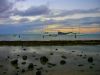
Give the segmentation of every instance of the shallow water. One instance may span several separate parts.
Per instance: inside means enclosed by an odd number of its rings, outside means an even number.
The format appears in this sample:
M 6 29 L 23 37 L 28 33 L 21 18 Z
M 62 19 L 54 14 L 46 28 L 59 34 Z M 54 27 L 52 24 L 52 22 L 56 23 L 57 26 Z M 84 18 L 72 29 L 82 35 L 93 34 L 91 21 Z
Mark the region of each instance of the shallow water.
M 97 45 L 93 46 L 35 46 L 31 47 L 21 46 L 1 46 L 0 49 L 0 75 L 39 75 L 35 73 L 38 71 L 42 72 L 41 73 L 41 75 L 99 75 L 100 73 L 100 45 Z M 45 56 L 48 60 L 49 61 L 44 64 L 46 65 L 44 65 L 40 62 L 40 58 L 43 56 Z M 18 60 L 17 67 L 19 68 L 16 68 L 16 64 L 14 65 L 12 65 L 11 61 L 16 60 L 14 59 Z M 32 63 L 34 67 L 33 67 L 32 71 L 31 69 L 30 71 L 28 67 L 30 63 Z M 27 56 L 27 59 L 25 60 L 23 60 L 22 56 Z M 89 57 L 90 59 L 92 56 L 93 60 L 92 61 L 88 61 Z M 61 64 L 62 59 L 65 63 Z M 24 68 L 25 72 L 21 70 L 23 70 Z M 23 64 L 21 63 L 26 62 Z

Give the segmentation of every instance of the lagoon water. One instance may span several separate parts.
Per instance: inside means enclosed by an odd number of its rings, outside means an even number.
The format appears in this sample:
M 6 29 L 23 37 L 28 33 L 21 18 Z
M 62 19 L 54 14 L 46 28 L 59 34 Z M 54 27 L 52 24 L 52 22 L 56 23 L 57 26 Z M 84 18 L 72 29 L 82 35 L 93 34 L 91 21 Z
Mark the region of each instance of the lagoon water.
M 87 46 L 36 46 L 32 47 L 22 46 L 1 46 L 0 49 L 0 75 L 100 75 L 100 45 L 95 45 L 91 46 L 85 45 Z M 47 64 L 42 64 L 40 60 L 41 56 L 42 57 L 44 56 L 49 60 L 45 63 Z M 30 63 L 33 64 L 33 67 L 28 67 Z M 13 60 L 17 60 L 19 62 L 15 63 L 17 62 L 12 63 Z M 27 56 L 26 60 L 25 57 L 23 60 L 23 56 Z M 41 74 L 40 74 L 36 72 L 41 72 Z
M 62 35 L 53 35 L 55 36 L 50 35 L 36 34 L 15 34 L 13 35 L 0 35 L 0 41 L 14 41 L 18 40 L 25 41 L 33 41 L 31 40 L 36 41 L 44 41 L 57 40 L 100 40 L 100 34 L 77 34 L 76 39 L 74 34 Z

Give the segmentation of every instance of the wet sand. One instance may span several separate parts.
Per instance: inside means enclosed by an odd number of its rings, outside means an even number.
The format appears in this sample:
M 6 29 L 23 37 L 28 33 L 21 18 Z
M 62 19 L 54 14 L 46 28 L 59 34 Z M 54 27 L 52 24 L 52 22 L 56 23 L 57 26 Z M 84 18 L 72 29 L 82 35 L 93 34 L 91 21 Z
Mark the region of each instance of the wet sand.
M 0 46 L 0 75 L 99 75 L 100 73 L 100 45 L 94 45 L 88 46 L 90 45 L 86 45 L 82 46 L 30 46 L 32 47 L 24 46 Z

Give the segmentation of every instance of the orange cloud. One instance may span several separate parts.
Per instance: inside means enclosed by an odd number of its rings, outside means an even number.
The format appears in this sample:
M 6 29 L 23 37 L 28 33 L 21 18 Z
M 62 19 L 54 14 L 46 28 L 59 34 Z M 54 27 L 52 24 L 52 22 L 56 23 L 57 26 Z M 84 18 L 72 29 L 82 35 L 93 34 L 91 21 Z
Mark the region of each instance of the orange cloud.
M 77 28 L 52 28 L 48 29 L 50 28 L 43 30 L 46 32 L 60 32 L 58 31 L 63 32 L 70 32 L 83 33 L 93 33 L 100 32 L 100 28 L 98 27 L 99 28 L 94 27 L 96 28 L 92 28 L 86 27 L 88 28 L 84 27 L 86 28 L 81 28 L 75 27 Z
M 83 33 L 93 33 L 100 32 L 100 28 L 80 28 L 80 32 Z

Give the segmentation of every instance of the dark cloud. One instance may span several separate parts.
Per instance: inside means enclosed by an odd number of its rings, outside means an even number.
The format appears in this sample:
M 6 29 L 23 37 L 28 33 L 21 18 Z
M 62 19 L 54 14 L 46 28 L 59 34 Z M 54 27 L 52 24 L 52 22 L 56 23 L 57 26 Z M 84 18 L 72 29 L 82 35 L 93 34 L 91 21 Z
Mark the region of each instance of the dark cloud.
M 86 18 L 76 19 L 69 19 L 61 21 L 57 21 L 53 20 L 42 21 L 39 19 L 32 22 L 27 22 L 26 21 L 28 20 L 26 18 L 20 19 L 23 20 L 19 23 L 15 24 L 5 24 L 0 26 L 0 34 L 6 33 L 4 34 L 9 33 L 9 34 L 12 33 L 23 33 L 25 31 L 34 30 L 38 29 L 36 30 L 40 29 L 44 29 L 47 25 L 58 24 L 60 25 L 61 23 L 61 27 L 70 27 L 72 25 L 77 25 L 75 26 L 79 25 L 83 27 L 85 26 L 86 27 L 91 27 L 92 24 L 98 24 L 97 28 L 98 27 L 100 27 L 100 17 L 84 17 Z M 26 23 L 23 23 L 24 20 L 26 22 Z
M 51 18 L 52 17 L 60 17 L 70 15 L 82 13 L 100 13 L 100 8 L 85 10 L 73 10 L 71 11 L 61 10 L 61 13 L 57 15 L 55 15 L 52 13 L 51 12 L 51 10 L 46 6 L 31 7 L 28 9 L 24 11 L 20 11 L 15 9 L 12 11 L 11 11 L 13 6 L 14 5 L 6 0 L 0 0 L 0 18 L 8 18 L 9 19 L 8 17 L 12 15 L 13 13 L 15 16 L 18 15 L 24 17 L 18 21 L 18 23 L 14 24 L 13 21 L 12 22 L 13 24 L 6 24 L 8 25 L 4 24 L 9 22 L 6 22 L 0 26 L 0 33 L 4 32 L 5 33 L 19 33 L 21 32 L 30 30 L 35 29 L 40 29 L 38 28 L 42 29 L 46 27 L 46 25 L 57 24 L 61 24 L 61 25 L 66 27 L 67 26 L 76 25 L 87 26 L 91 26 L 93 24 L 98 24 L 99 28 L 100 26 L 100 17 L 86 17 L 78 19 L 69 19 L 58 21 Z M 38 19 L 32 22 L 30 22 L 27 18 L 23 18 L 26 16 L 37 16 L 40 15 L 47 15 L 44 17 L 48 17 L 52 19 L 48 20 L 41 21 L 41 19 Z M 47 14 L 50 13 L 52 14 Z M 5 20 L 7 19 L 3 19 Z
M 79 23 L 83 25 L 88 25 L 95 24 L 99 24 L 100 26 L 100 17 L 84 17 L 86 18 L 79 19 Z
M 15 0 L 18 1 L 27 1 L 25 0 Z
M 24 11 L 19 11 L 17 10 L 15 14 L 15 15 L 26 16 L 34 16 L 41 15 L 49 13 L 49 8 L 45 6 L 43 6 L 33 7 L 35 6 L 31 7 L 28 9 Z
M 5 18 L 9 17 L 11 13 L 10 14 L 13 4 L 11 3 L 7 0 L 0 0 L 0 18 Z
M 98 24 L 100 27 L 100 17 L 84 17 L 86 18 L 74 19 L 68 19 L 59 21 L 55 20 L 50 19 L 52 20 L 47 20 L 43 21 L 39 20 L 39 19 L 32 22 L 32 23 L 30 24 L 43 26 L 55 24 L 60 24 L 64 26 L 69 26 L 74 25 L 78 26 L 77 25 L 87 26 L 91 26 L 93 24 Z
M 69 19 L 57 22 L 59 23 L 57 24 L 62 24 L 66 26 L 67 25 L 78 25 L 87 26 L 91 26 L 92 24 L 96 24 L 100 25 L 100 17 L 84 17 L 86 18 L 74 19 Z
M 10 9 L 12 5 L 10 5 L 12 4 L 7 1 L 9 0 L 0 0 L 0 13 L 6 12 L 6 11 Z
M 59 14 L 55 15 L 54 16 L 52 12 L 51 15 L 47 15 L 50 17 L 61 17 L 71 15 L 78 14 L 82 14 L 89 13 L 87 14 L 94 13 L 100 13 L 100 8 L 96 8 L 92 9 L 82 10 L 81 9 L 71 10 L 61 10 L 61 12 Z
M 23 23 L 9 24 L 2 24 L 0 27 L 0 34 L 14 34 L 23 33 L 25 31 L 34 30 L 38 29 L 42 29 L 44 26 L 42 24 L 38 23 L 34 24 L 34 22 L 30 23 L 32 22 L 28 23 Z
M 19 23 L 23 23 L 31 21 L 27 18 L 23 18 L 19 20 Z
M 45 26 L 46 25 L 59 24 L 66 26 L 77 25 L 88 26 L 86 25 L 91 26 L 92 24 L 96 24 L 100 25 L 100 17 L 85 17 L 83 18 L 77 19 L 73 19 L 59 20 L 59 21 L 51 19 L 52 20 L 47 20 L 43 21 L 39 20 L 39 19 L 32 22 L 32 24 L 39 25 L 44 25 Z

